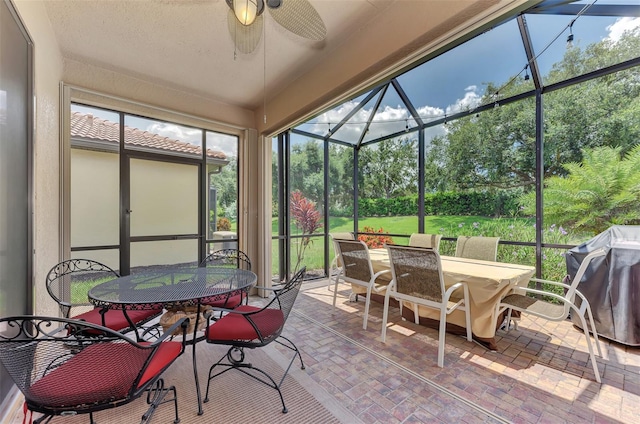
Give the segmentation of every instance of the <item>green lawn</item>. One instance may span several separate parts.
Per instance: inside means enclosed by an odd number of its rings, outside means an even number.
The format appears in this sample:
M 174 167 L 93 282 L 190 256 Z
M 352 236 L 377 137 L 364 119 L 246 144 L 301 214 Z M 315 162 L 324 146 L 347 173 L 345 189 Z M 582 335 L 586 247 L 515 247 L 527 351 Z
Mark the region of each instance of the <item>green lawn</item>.
M 359 221 L 360 230 L 367 226 L 375 229 L 384 228 L 385 232 L 396 234 L 406 234 L 407 236 L 414 232 L 418 232 L 418 218 L 415 216 L 395 216 L 391 217 L 375 217 L 361 218 Z M 453 228 L 458 228 L 459 224 L 463 224 L 463 227 L 470 227 L 475 222 L 482 224 L 493 221 L 493 218 L 476 216 L 430 216 L 425 218 L 425 233 L 440 233 L 447 236 L 446 231 Z M 329 222 L 329 232 L 353 232 L 353 219 L 340 217 L 330 217 Z M 275 237 L 278 233 L 278 222 L 277 218 L 273 218 L 272 223 L 272 233 Z M 292 223 L 291 230 L 291 234 L 298 234 L 299 230 Z M 526 218 L 521 221 L 530 222 Z
M 461 235 L 472 236 L 499 236 L 502 240 L 535 242 L 535 233 L 534 220 L 526 218 L 495 218 L 475 216 L 425 216 L 425 232 L 438 234 L 453 238 Z M 359 227 L 362 231 L 366 225 L 376 231 L 382 228 L 386 233 L 407 235 L 393 237 L 393 244 L 408 244 L 408 235 L 418 231 L 418 218 L 414 216 L 395 216 L 391 217 L 373 217 L 359 219 Z M 564 257 L 565 249 L 544 249 L 542 274 L 544 278 L 560 281 L 567 272 Z M 515 246 L 502 244 L 498 249 L 498 261 L 531 265 L 535 265 L 535 248 L 531 246 Z M 544 231 L 543 242 L 569 245 L 578 244 L 589 239 L 593 235 L 576 233 L 551 224 Z M 301 263 L 311 270 L 324 268 L 324 239 L 322 235 L 311 237 L 310 242 L 304 252 Z M 331 217 L 328 232 L 353 232 L 353 219 Z M 442 240 L 439 252 L 444 255 L 453 255 L 455 251 L 455 241 Z M 292 268 L 297 261 L 297 249 L 302 245 L 293 238 L 291 260 Z M 277 273 L 277 243 L 274 243 L 273 271 Z M 277 234 L 277 219 L 273 219 L 273 235 Z M 330 243 L 330 258 L 334 258 L 333 247 Z M 292 225 L 292 234 L 296 234 L 300 231 Z

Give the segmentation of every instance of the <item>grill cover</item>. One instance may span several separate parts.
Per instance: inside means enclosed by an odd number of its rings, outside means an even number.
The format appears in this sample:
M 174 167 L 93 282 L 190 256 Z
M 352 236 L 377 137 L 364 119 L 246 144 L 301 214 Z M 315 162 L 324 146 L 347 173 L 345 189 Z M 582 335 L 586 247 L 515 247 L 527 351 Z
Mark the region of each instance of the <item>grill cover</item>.
M 626 345 L 640 346 L 640 226 L 620 226 L 613 226 L 586 242 L 569 250 L 565 256 L 568 275 L 573 279 L 583 259 L 590 252 L 604 247 L 608 255 L 593 260 L 587 272 L 579 284 L 578 289 L 589 301 L 594 318 L 596 329 L 599 335 Z M 573 314 L 572 321 L 575 326 L 582 327 L 579 319 Z

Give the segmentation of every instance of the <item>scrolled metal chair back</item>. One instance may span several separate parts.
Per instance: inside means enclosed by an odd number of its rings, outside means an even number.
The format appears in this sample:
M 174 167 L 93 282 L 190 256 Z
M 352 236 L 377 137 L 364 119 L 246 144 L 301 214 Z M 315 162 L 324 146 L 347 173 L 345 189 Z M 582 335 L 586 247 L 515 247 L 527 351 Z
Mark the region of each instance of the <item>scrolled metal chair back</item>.
M 47 290 L 50 295 L 58 304 L 64 317 L 69 318 L 72 307 L 81 306 L 90 306 L 87 294 L 90 289 L 103 282 L 119 277 L 118 273 L 106 265 L 96 261 L 87 259 L 71 259 L 56 264 L 48 273 L 46 277 L 46 284 Z
M 236 249 L 221 249 L 210 254 L 204 259 L 200 265 L 204 267 L 210 266 L 215 267 L 236 268 L 251 271 L 251 262 L 248 256 L 243 251 Z

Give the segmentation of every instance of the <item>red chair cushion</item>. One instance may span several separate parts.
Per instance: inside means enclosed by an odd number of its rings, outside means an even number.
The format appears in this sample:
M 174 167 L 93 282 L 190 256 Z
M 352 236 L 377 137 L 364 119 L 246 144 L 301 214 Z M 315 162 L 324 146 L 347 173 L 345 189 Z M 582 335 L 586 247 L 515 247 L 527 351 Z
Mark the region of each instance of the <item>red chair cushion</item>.
M 247 318 L 240 314 L 234 313 L 229 313 L 208 327 L 207 334 L 207 339 L 213 341 L 253 340 L 259 337 L 256 331 Z M 278 309 L 263 309 L 248 305 L 241 305 L 233 311 L 246 312 L 260 311 L 249 316 L 258 328 L 263 338 L 271 335 L 280 330 L 284 324 L 284 317 L 282 311 Z
M 148 365 L 138 385 L 139 388 L 156 376 L 162 373 L 163 370 L 167 367 L 181 354 L 182 346 L 181 342 L 162 342 L 155 353 L 151 361 Z
M 86 348 L 33 384 L 27 395 L 29 401 L 52 407 L 59 407 L 98 403 L 103 403 L 127 398 L 135 380 L 152 350 L 138 348 L 128 343 L 107 342 L 94 344 Z M 138 388 L 159 374 L 180 355 L 182 347 L 181 342 L 163 342 L 156 351 L 140 380 Z
M 217 300 L 209 299 L 205 299 L 202 303 L 209 306 L 222 308 L 233 309 L 237 307 L 242 304 L 244 298 L 246 293 L 243 292 L 233 295 L 228 298 L 219 299 Z
M 128 328 L 130 325 L 125 316 L 123 310 L 112 310 L 110 309 L 105 312 L 104 316 L 105 322 L 104 326 L 115 331 L 119 331 Z M 147 309 L 143 310 L 127 310 L 126 312 L 133 323 L 138 323 L 143 322 L 162 312 L 160 309 Z M 94 308 L 92 310 L 73 317 L 73 319 L 86 321 L 93 324 L 102 325 L 102 316 L 100 312 L 101 308 Z

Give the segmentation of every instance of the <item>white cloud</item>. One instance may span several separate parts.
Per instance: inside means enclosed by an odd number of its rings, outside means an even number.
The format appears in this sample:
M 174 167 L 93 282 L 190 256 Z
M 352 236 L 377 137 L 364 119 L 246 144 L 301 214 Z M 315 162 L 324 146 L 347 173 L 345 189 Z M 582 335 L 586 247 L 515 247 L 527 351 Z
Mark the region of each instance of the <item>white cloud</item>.
M 406 108 L 401 105 L 395 107 L 387 105 L 376 113 L 367 135 L 364 139 L 369 140 L 378 138 L 405 130 L 407 125 L 412 129 L 416 124 Z M 434 106 L 425 105 L 417 108 L 418 115 L 426 122 L 442 118 L 446 115 L 452 115 L 461 111 L 472 109 L 481 104 L 481 98 L 476 85 L 471 85 L 465 88 L 464 96 L 444 109 Z M 309 132 L 322 136 L 326 135 L 331 127 L 332 129 L 360 103 L 350 101 L 317 117 Z M 365 123 L 371 115 L 371 108 L 358 110 L 350 120 L 354 124 L 345 124 L 334 134 L 336 139 L 354 143 L 358 140 L 366 126 Z M 442 125 L 427 130 L 426 136 L 429 140 L 432 136 L 444 134 L 447 130 Z
M 202 135 L 202 131 L 198 129 L 183 127 L 178 125 L 166 123 L 157 122 L 150 125 L 146 128 L 146 131 L 176 140 L 182 141 L 190 144 L 199 145 L 201 144 Z
M 202 130 L 195 128 L 191 128 L 169 123 L 156 122 L 146 127 L 146 131 L 165 137 L 195 145 L 200 147 L 202 140 Z M 207 132 L 207 148 L 225 153 L 226 157 L 237 157 L 237 139 L 233 136 L 211 132 Z
M 228 159 L 239 156 L 237 152 L 238 148 L 237 137 L 219 133 L 212 132 L 207 132 L 207 148 L 216 151 L 220 151 L 224 153 Z
M 634 17 L 624 17 L 616 20 L 616 22 L 606 28 L 609 33 L 607 39 L 615 43 L 619 40 L 625 31 L 630 31 L 640 27 L 640 17 L 632 18 Z
M 473 85 L 466 88 L 464 97 L 461 99 L 457 99 L 455 103 L 451 105 L 447 106 L 446 112 L 448 116 L 459 112 L 472 109 L 477 106 L 481 104 L 481 96 L 477 92 L 477 86 Z

